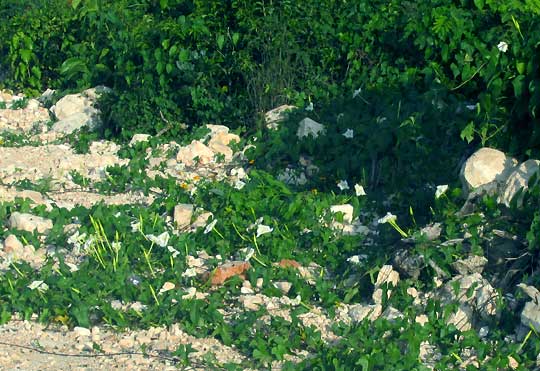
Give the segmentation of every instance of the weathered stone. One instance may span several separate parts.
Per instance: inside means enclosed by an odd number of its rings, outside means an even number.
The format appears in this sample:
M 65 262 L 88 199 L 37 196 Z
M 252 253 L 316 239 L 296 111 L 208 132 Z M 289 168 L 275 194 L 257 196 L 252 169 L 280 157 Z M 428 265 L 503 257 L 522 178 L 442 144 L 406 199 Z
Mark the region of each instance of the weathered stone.
M 233 152 L 231 148 L 226 145 L 222 144 L 218 142 L 213 142 L 213 143 L 209 145 L 209 147 L 215 154 L 219 154 L 223 155 L 225 161 L 231 161 L 231 160 L 233 156 Z
M 63 97 L 50 109 L 55 115 L 59 120 L 63 120 L 69 117 L 74 114 L 79 113 L 83 113 L 87 112 L 91 113 L 95 113 L 96 109 L 92 107 L 93 103 L 92 100 L 80 94 L 71 94 Z
M 195 220 L 191 225 L 192 229 L 193 228 L 205 227 L 208 223 L 208 220 L 213 217 L 213 213 L 205 211 L 204 211 L 200 213 L 200 214 L 196 216 Z
M 508 208 L 512 200 L 520 190 L 526 190 L 528 187 L 528 182 L 532 175 L 538 172 L 540 161 L 538 160 L 529 159 L 520 165 L 510 174 L 503 187 L 498 198 L 498 202 L 505 204 Z M 518 206 L 521 206 L 522 198 L 517 201 Z
M 425 258 L 421 255 L 415 255 L 408 249 L 400 249 L 395 252 L 392 260 L 392 264 L 396 269 L 400 273 L 405 276 L 410 277 L 416 280 L 420 275 L 422 269 L 425 265 Z
M 528 327 L 532 326 L 536 331 L 540 331 L 540 306 L 531 301 L 526 303 L 521 314 L 521 320 L 522 324 Z
M 448 320 L 448 324 L 452 324 L 460 331 L 469 331 L 472 327 L 473 313 L 472 308 L 468 305 L 464 304 L 460 304 L 460 305 L 455 312 L 451 314 Z
M 306 137 L 310 135 L 314 138 L 317 138 L 320 134 L 324 132 L 324 125 L 321 124 L 309 118 L 304 118 L 299 124 L 297 132 L 297 137 L 302 138 Z
M 376 320 L 382 313 L 382 307 L 380 304 L 370 305 L 354 304 L 349 307 L 348 314 L 351 320 L 355 322 L 359 322 L 367 318 L 371 321 Z
M 90 337 L 91 335 L 91 330 L 87 328 L 83 327 L 76 326 L 73 330 L 74 334 L 78 337 Z
M 54 123 L 51 129 L 54 132 L 60 133 L 69 134 L 86 126 L 91 130 L 95 129 L 98 123 L 97 116 L 98 113 L 97 110 L 91 111 L 90 110 L 83 112 L 76 112 L 69 116 Z
M 226 146 L 230 145 L 231 141 L 232 142 L 240 143 L 240 138 L 238 135 L 221 131 L 213 135 L 210 140 L 208 144 L 209 147 L 211 147 L 215 144 L 220 144 Z
M 286 117 L 287 113 L 288 113 L 297 108 L 297 107 L 289 105 L 282 105 L 269 111 L 265 113 L 265 118 L 266 124 L 268 129 L 277 130 L 279 126 L 279 123 L 283 121 Z
M 461 181 L 464 189 L 467 193 L 473 189 L 494 182 L 501 184 L 505 182 L 517 164 L 517 160 L 507 156 L 502 152 L 498 150 L 489 148 L 481 148 L 472 155 L 463 165 L 460 174 Z
M 20 255 L 22 253 L 23 249 L 23 244 L 19 241 L 15 235 L 9 234 L 4 241 L 4 245 L 3 248 L 6 253 L 12 253 L 16 255 Z
M 307 183 L 307 178 L 305 173 L 301 171 L 297 171 L 291 168 L 286 168 L 279 175 L 278 173 L 277 179 L 289 185 L 303 185 Z
M 212 285 L 220 285 L 224 283 L 228 279 L 234 276 L 243 276 L 244 272 L 251 268 L 251 266 L 248 262 L 240 261 L 233 261 L 235 262 L 226 263 L 216 268 L 210 275 L 210 281 Z
M 194 207 L 192 204 L 179 204 L 175 206 L 173 219 L 179 229 L 182 229 L 190 225 Z
M 483 270 L 488 261 L 484 256 L 473 255 L 465 259 L 458 260 L 451 265 L 458 273 L 462 275 L 466 275 L 476 273 L 482 273 Z
M 286 281 L 278 281 L 272 284 L 274 285 L 274 286 L 280 290 L 281 290 L 282 293 L 286 295 L 290 290 L 292 286 L 292 285 L 290 282 Z
M 282 259 L 278 264 L 280 267 L 285 268 L 300 268 L 301 266 L 301 264 L 294 260 L 290 259 Z
M 151 137 L 151 135 L 147 134 L 134 134 L 131 140 L 130 141 L 129 145 L 132 146 L 140 142 L 147 142 Z
M 25 213 L 13 212 L 9 219 L 9 224 L 11 228 L 32 232 L 36 230 L 40 233 L 45 233 L 52 229 L 53 225 L 52 220 L 29 214 Z
M 441 224 L 439 223 L 436 223 L 429 225 L 421 229 L 421 233 L 430 241 L 437 240 L 440 236 L 442 231 Z
M 95 87 L 87 89 L 82 92 L 82 94 L 90 99 L 90 100 L 95 101 L 100 98 L 103 94 L 108 94 L 112 92 L 112 89 L 102 85 L 100 85 Z
M 203 164 L 208 164 L 214 160 L 215 153 L 210 148 L 200 141 L 194 140 L 187 146 L 181 147 L 178 153 L 176 158 L 178 162 L 181 162 L 188 166 L 192 166 L 196 164 L 196 159 L 198 159 L 198 163 Z

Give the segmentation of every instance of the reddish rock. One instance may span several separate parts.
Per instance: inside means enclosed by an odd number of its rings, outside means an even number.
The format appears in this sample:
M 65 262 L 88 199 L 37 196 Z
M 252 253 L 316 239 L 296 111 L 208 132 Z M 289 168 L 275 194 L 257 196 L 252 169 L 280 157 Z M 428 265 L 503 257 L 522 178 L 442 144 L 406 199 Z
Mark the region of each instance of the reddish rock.
M 282 259 L 278 264 L 280 267 L 285 268 L 290 268 L 288 267 L 296 268 L 300 268 L 301 266 L 301 264 L 294 260 L 290 259 Z
M 220 285 L 224 283 L 228 279 L 234 276 L 238 275 L 242 277 L 244 272 L 251 268 L 250 262 L 240 261 L 234 261 L 229 263 L 226 263 L 218 267 L 211 273 L 209 277 L 212 285 Z

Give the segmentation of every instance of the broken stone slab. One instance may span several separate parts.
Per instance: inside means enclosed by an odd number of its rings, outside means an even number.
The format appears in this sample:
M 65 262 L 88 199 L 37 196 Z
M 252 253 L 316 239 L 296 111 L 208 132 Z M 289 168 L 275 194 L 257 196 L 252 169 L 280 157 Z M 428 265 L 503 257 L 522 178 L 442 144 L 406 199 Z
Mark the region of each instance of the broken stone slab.
M 482 273 L 484 268 L 488 261 L 484 256 L 478 256 L 474 255 L 464 259 L 457 260 L 456 262 L 452 263 L 452 267 L 460 274 L 464 276 L 470 274 L 478 273 Z
M 275 108 L 265 113 L 265 120 L 267 128 L 273 130 L 277 130 L 279 127 L 279 123 L 283 121 L 286 117 L 288 113 L 297 108 L 297 107 L 289 105 L 282 105 Z
M 313 138 L 317 138 L 320 134 L 324 133 L 325 126 L 311 119 L 307 117 L 300 121 L 298 126 L 297 135 L 299 139 L 310 136 L 310 134 Z
M 132 146 L 140 142 L 147 142 L 151 137 L 151 135 L 147 134 L 134 134 L 132 138 L 129 143 L 130 146 Z
M 528 301 L 525 305 L 521 314 L 521 323 L 525 326 L 529 328 L 532 326 L 536 331 L 540 331 L 540 306 L 532 301 Z
M 22 230 L 30 232 L 37 230 L 38 233 L 45 233 L 52 229 L 53 225 L 52 220 L 33 215 L 26 213 L 13 212 L 9 219 L 9 224 L 10 228 Z
M 215 155 L 214 151 L 200 141 L 194 139 L 189 145 L 180 148 L 176 157 L 177 161 L 182 163 L 188 166 L 192 166 L 196 165 L 196 159 L 198 159 L 198 163 L 203 164 L 207 164 L 211 163 L 214 159 Z
M 529 159 L 520 165 L 511 173 L 503 186 L 498 198 L 497 201 L 509 207 L 512 200 L 517 194 L 519 191 L 528 189 L 528 183 L 530 178 L 539 171 L 540 160 Z M 518 207 L 521 206 L 523 200 L 521 197 L 517 202 Z
M 184 229 L 190 225 L 194 207 L 192 204 L 179 204 L 175 206 L 174 211 L 173 219 L 176 225 L 180 229 Z
M 51 129 L 54 132 L 58 133 L 69 134 L 84 127 L 88 127 L 90 130 L 94 130 L 98 126 L 99 122 L 98 117 L 98 111 L 94 109 L 90 110 L 90 109 L 84 112 L 77 112 L 69 116 L 54 123 Z
M 393 269 L 392 265 L 383 265 L 380 270 L 378 274 L 377 279 L 375 283 L 375 288 L 374 292 L 372 296 L 373 301 L 377 304 L 382 304 L 384 291 L 381 287 L 382 285 L 387 284 L 388 288 L 386 292 L 386 299 L 390 298 L 392 291 L 390 288 L 396 286 L 400 280 L 399 273 Z
M 480 149 L 467 159 L 463 165 L 460 172 L 460 177 L 465 193 L 467 194 L 474 189 L 492 182 L 502 184 L 506 181 L 518 162 L 513 158 L 498 150 L 486 147 Z

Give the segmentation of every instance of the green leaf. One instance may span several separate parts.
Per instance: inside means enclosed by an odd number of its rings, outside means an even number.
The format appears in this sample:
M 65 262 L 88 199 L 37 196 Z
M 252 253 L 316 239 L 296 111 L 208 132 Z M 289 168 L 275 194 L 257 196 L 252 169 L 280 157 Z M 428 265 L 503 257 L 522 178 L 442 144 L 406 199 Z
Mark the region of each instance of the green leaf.
M 217 44 L 219 49 L 222 49 L 224 44 L 225 38 L 222 34 L 218 35 L 217 40 Z
M 474 136 L 474 123 L 472 122 L 470 122 L 461 132 L 460 136 L 462 140 L 466 140 L 468 144 L 469 143 L 473 140 Z
M 482 10 L 484 6 L 484 0 L 474 0 L 474 3 L 476 7 L 480 10 Z
M 75 10 L 79 5 L 81 2 L 81 0 L 72 0 L 71 4 L 72 8 L 73 9 Z
M 524 75 L 520 75 L 515 78 L 514 78 L 512 82 L 515 96 L 518 97 L 522 96 L 525 90 L 525 77 Z
M 81 58 L 74 57 L 70 58 L 63 62 L 60 68 L 60 74 L 65 76 L 69 80 L 73 79 L 76 76 L 83 73 L 88 73 L 89 70 L 86 64 L 86 61 Z
M 526 66 L 524 62 L 516 62 L 516 68 L 519 74 L 522 75 L 525 73 L 525 68 Z
M 30 59 L 32 54 L 31 50 L 25 49 L 23 49 L 19 51 L 22 61 L 24 61 L 27 65 L 30 61 Z
M 238 33 L 233 33 L 232 38 L 233 45 L 235 45 L 236 46 L 239 40 L 240 36 L 240 34 Z

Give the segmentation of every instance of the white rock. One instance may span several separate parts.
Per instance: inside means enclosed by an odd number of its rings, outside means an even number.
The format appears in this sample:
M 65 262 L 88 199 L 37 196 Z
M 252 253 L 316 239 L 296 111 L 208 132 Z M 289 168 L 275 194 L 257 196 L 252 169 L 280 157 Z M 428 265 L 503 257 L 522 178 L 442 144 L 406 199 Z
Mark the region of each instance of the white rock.
M 460 174 L 460 178 L 466 194 L 473 189 L 495 181 L 501 185 L 505 182 L 517 164 L 517 160 L 507 156 L 502 152 L 498 150 L 489 148 L 481 148 L 472 155 L 463 165 Z
M 283 121 L 286 117 L 287 113 L 297 108 L 297 107 L 289 105 L 282 105 L 269 111 L 265 113 L 265 121 L 268 129 L 277 130 L 279 127 L 279 123 Z
M 151 135 L 147 134 L 134 134 L 131 140 L 130 141 L 129 145 L 132 146 L 137 143 L 142 142 L 147 142 L 151 137 Z
M 462 304 L 457 308 L 456 312 L 451 315 L 448 320 L 448 324 L 452 324 L 460 331 L 469 331 L 472 327 L 473 312 L 470 306 Z
M 177 204 L 174 209 L 174 221 L 179 229 L 182 229 L 190 225 L 194 207 L 192 204 Z
M 297 137 L 302 138 L 306 137 L 310 135 L 314 138 L 317 138 L 320 134 L 324 132 L 324 125 L 321 124 L 309 118 L 304 118 L 299 124 L 297 133 Z
M 91 335 L 91 330 L 87 328 L 83 327 L 77 327 L 74 327 L 73 331 L 77 337 L 90 337 Z
M 399 281 L 400 280 L 399 273 L 393 269 L 392 265 L 383 265 L 379 271 L 375 285 L 376 287 L 380 287 L 382 285 L 386 283 L 388 283 L 389 287 L 393 286 L 395 287 Z
M 61 120 L 54 123 L 51 129 L 53 132 L 60 133 L 69 134 L 86 126 L 91 130 L 95 129 L 99 121 L 97 120 L 98 111 L 94 109 L 90 110 L 83 112 L 77 112 Z
M 12 253 L 17 256 L 21 254 L 23 250 L 23 244 L 19 241 L 15 235 L 9 234 L 4 241 L 4 251 L 7 253 Z
M 193 228 L 205 227 L 208 223 L 208 219 L 213 218 L 213 213 L 209 212 L 203 212 L 196 216 L 195 220 L 191 225 L 192 229 Z
M 231 148 L 226 145 L 222 144 L 218 142 L 211 142 L 213 143 L 209 144 L 209 148 L 216 154 L 220 154 L 224 156 L 225 161 L 227 162 L 231 161 L 231 160 L 233 156 L 233 152 Z
M 30 99 L 28 102 L 26 109 L 31 110 L 37 110 L 39 108 L 40 104 L 38 100 L 34 99 Z
M 538 172 L 540 161 L 538 160 L 529 159 L 520 165 L 510 174 L 503 187 L 498 198 L 498 202 L 505 204 L 508 208 L 512 200 L 519 190 L 526 190 L 528 187 L 528 182 L 532 175 Z M 521 206 L 522 200 L 518 200 L 518 206 Z
M 215 144 L 220 144 L 226 146 L 227 146 L 232 142 L 240 143 L 240 138 L 238 135 L 221 131 L 213 135 L 208 143 L 209 147 L 211 147 Z
M 355 322 L 359 322 L 366 318 L 372 321 L 376 320 L 382 313 L 382 307 L 380 304 L 370 305 L 354 304 L 349 307 L 348 314 L 351 320 Z
M 239 297 L 239 300 L 247 310 L 258 310 L 261 305 L 264 304 L 264 300 L 262 296 L 260 295 L 243 295 Z
M 52 220 L 29 214 L 25 213 L 13 212 L 9 219 L 9 224 L 11 228 L 32 232 L 36 230 L 40 233 L 45 233 L 52 229 L 53 225 Z
M 473 255 L 465 259 L 458 260 L 451 265 L 458 273 L 462 275 L 466 275 L 476 273 L 482 273 L 483 270 L 488 261 L 484 256 Z
M 282 291 L 283 294 L 287 294 L 290 290 L 292 286 L 292 283 L 285 281 L 279 281 L 272 284 L 277 288 Z
M 192 166 L 196 164 L 195 160 L 197 157 L 200 164 L 208 164 L 214 160 L 215 153 L 210 148 L 200 141 L 194 140 L 187 146 L 181 147 L 177 155 L 177 161 L 183 163 L 188 166 Z
M 335 214 L 339 212 L 343 213 L 343 222 L 349 224 L 351 224 L 353 220 L 353 215 L 354 209 L 352 205 L 348 204 L 343 204 L 341 205 L 332 205 L 330 209 L 331 212 Z
M 536 331 L 540 331 L 540 306 L 531 301 L 526 303 L 521 314 L 521 321 L 524 326 L 528 327 L 532 326 Z
M 92 100 L 80 94 L 71 94 L 63 97 L 50 109 L 55 115 L 59 120 L 65 119 L 74 114 L 86 112 L 88 110 L 96 111 L 92 106 L 93 103 Z
M 382 313 L 381 317 L 391 322 L 395 321 L 396 319 L 400 319 L 404 317 L 403 313 L 402 313 L 398 310 L 397 309 L 390 306 L 385 309 L 386 310 Z
M 221 133 L 225 133 L 226 135 L 229 131 L 229 128 L 223 125 L 217 125 L 207 124 L 206 126 L 210 131 L 210 137 L 213 137 Z
M 529 286 L 523 283 L 521 283 L 516 286 L 518 287 L 526 294 L 536 303 L 540 303 L 540 291 L 536 288 L 533 286 Z

